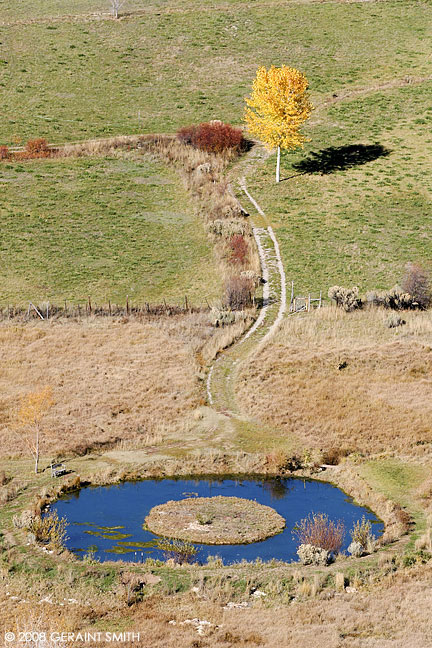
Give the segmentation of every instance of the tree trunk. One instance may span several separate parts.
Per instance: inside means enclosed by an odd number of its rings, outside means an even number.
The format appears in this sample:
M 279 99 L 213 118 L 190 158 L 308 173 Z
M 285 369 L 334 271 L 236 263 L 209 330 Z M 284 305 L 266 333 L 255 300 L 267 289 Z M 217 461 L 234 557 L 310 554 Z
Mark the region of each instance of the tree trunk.
M 278 146 L 277 149 L 277 155 L 276 174 L 276 181 L 277 183 L 280 182 L 280 146 Z
M 37 429 L 36 433 L 36 437 L 35 456 L 35 474 L 38 474 L 39 453 L 39 429 Z

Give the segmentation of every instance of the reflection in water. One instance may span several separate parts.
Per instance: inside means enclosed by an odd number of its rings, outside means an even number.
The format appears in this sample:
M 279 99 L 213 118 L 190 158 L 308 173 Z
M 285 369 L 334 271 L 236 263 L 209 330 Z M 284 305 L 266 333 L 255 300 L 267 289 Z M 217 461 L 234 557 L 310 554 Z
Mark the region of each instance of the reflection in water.
M 287 496 L 290 491 L 290 480 L 279 478 L 274 478 L 264 481 L 262 485 L 264 490 L 268 491 L 273 499 L 278 500 L 283 499 Z
M 250 499 L 273 508 L 286 520 L 286 527 L 284 531 L 263 541 L 246 545 L 212 545 L 196 544 L 200 560 L 204 561 L 211 555 L 218 555 L 227 564 L 245 559 L 252 561 L 256 559 L 269 560 L 273 558 L 286 561 L 297 560 L 296 543 L 292 536 L 292 530 L 297 523 L 312 512 L 322 512 L 332 520 L 343 520 L 346 528 L 350 529 L 363 515 L 373 523 L 373 529 L 376 536 L 381 533 L 383 525 L 370 510 L 355 505 L 351 498 L 331 484 L 314 480 L 252 477 L 244 478 L 220 477 L 216 479 L 169 479 L 124 483 L 117 486 L 84 488 L 73 496 L 69 494 L 52 505 L 51 509 L 69 521 L 67 547 L 77 555 L 81 556 L 91 553 L 98 561 L 119 559 L 134 562 L 144 561 L 148 557 L 159 559 L 164 557 L 155 542 L 156 536 L 145 527 L 144 520 L 152 507 L 170 500 L 180 500 L 190 497 L 232 496 Z M 351 540 L 348 533 L 343 547 L 345 551 Z

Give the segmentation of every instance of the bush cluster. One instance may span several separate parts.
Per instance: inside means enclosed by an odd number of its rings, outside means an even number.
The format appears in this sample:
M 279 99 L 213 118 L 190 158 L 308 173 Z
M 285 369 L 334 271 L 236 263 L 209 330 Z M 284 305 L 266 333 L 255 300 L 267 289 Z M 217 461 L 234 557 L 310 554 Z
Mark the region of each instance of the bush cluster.
M 207 152 L 216 154 L 221 153 L 229 149 L 240 151 L 244 146 L 244 139 L 242 130 L 231 126 L 218 120 L 184 127 L 177 131 L 177 136 L 180 141 L 193 147 Z
M 323 513 L 313 513 L 301 520 L 292 531 L 297 536 L 300 545 L 312 545 L 336 554 L 341 550 L 346 533 L 345 526 L 342 520 L 334 521 L 329 519 L 327 515 Z
M 311 544 L 301 544 L 297 550 L 297 554 L 299 557 L 300 562 L 304 565 L 311 565 L 309 564 L 327 566 L 331 561 L 331 554 L 328 550 L 315 546 Z
M 413 310 L 420 307 L 413 296 L 403 290 L 400 286 L 396 285 L 389 291 L 380 293 L 374 292 L 369 292 L 367 295 L 367 302 L 373 306 L 380 306 L 386 309 L 395 310 Z
M 244 236 L 250 234 L 250 226 L 244 220 L 236 219 L 215 219 L 208 224 L 208 228 L 211 233 L 217 236 L 228 238 L 238 234 Z
M 359 297 L 359 291 L 358 287 L 346 288 L 339 286 L 334 286 L 329 289 L 328 294 L 329 298 L 336 303 L 336 305 L 342 308 L 347 312 L 350 312 L 357 309 L 362 307 L 362 301 Z
M 429 275 L 421 266 L 414 264 L 409 264 L 403 281 L 402 286 L 396 285 L 388 291 L 384 292 L 370 291 L 366 296 L 366 300 L 369 305 L 392 310 L 425 310 L 432 305 L 432 285 Z M 363 307 L 363 303 L 359 295 L 358 287 L 346 288 L 339 286 L 332 286 L 328 292 L 328 297 L 347 312 Z M 392 328 L 405 323 L 403 320 L 389 319 L 387 325 Z

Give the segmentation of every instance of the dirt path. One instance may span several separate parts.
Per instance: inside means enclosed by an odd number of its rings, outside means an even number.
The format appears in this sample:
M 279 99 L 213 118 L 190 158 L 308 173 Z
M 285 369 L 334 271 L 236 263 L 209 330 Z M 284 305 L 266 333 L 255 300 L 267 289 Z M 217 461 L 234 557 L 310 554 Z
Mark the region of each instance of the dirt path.
M 220 355 L 210 368 L 207 379 L 207 398 L 210 405 L 219 411 L 232 416 L 241 416 L 236 400 L 234 387 L 237 371 L 241 362 L 245 360 L 256 348 L 258 344 L 264 343 L 274 334 L 281 322 L 287 307 L 286 292 L 286 279 L 278 241 L 266 215 L 247 187 L 245 175 L 238 180 L 238 187 L 251 203 L 254 211 L 251 215 L 252 229 L 261 262 L 261 274 L 264 281 L 262 298 L 263 302 L 257 320 L 245 335 L 232 347 Z M 261 146 L 257 144 L 243 163 L 243 171 L 251 169 L 259 159 L 265 159 L 267 155 Z

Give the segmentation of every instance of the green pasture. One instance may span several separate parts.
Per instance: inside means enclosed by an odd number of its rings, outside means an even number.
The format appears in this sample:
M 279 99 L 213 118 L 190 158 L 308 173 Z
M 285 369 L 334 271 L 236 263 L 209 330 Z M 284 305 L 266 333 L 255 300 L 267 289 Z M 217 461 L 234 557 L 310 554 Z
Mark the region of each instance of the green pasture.
M 432 143 L 432 81 L 415 86 L 410 85 L 385 91 L 377 91 L 337 103 L 327 109 L 319 110 L 313 115 L 308 131 L 311 140 L 304 150 L 282 156 L 282 183 L 275 185 L 275 155 L 271 156 L 250 178 L 250 187 L 274 225 L 280 242 L 288 281 L 294 280 L 297 294 L 309 291 L 326 293 L 329 287 L 336 284 L 359 286 L 362 291 L 389 288 L 402 280 L 407 262 L 417 262 L 432 270 L 432 229 L 430 223 L 430 207 L 432 196 L 432 161 L 430 154 Z
M 305 129 L 311 140 L 303 151 L 283 156 L 282 167 L 285 180 L 275 187 L 273 157 L 248 177 L 251 188 L 276 227 L 289 279 L 296 282 L 296 291 L 326 291 L 333 283 L 356 284 L 363 290 L 389 287 L 399 280 L 408 261 L 432 262 L 432 246 L 429 219 L 431 188 L 430 136 L 432 95 L 430 48 L 432 25 L 432 3 L 413 0 L 390 0 L 379 2 L 317 2 L 309 0 L 204 1 L 192 0 L 128 0 L 121 20 L 87 14 L 109 11 L 109 0 L 40 1 L 32 0 L 3 0 L 0 20 L 0 82 L 3 118 L 0 122 L 0 144 L 19 144 L 39 135 L 54 143 L 141 132 L 172 132 L 181 125 L 216 118 L 241 124 L 246 95 L 259 65 L 288 64 L 299 68 L 308 76 L 316 110 Z M 3 230 L 2 244 L 4 288 L 2 301 L 21 298 L 80 298 L 90 292 L 97 298 L 123 298 L 128 293 L 145 299 L 171 298 L 189 291 L 200 299 L 217 294 L 209 247 L 201 228 L 194 228 L 191 207 L 174 179 L 158 188 L 134 184 L 144 171 L 133 162 L 122 162 L 129 170 L 118 176 L 108 171 L 120 162 L 98 160 L 74 162 L 38 162 L 1 166 Z M 135 219 L 140 212 L 158 212 L 165 226 L 146 221 Z M 91 234 L 96 215 L 104 223 L 102 236 Z M 34 224 L 47 211 L 50 224 L 57 223 L 52 234 L 46 221 Z M 187 224 L 179 229 L 172 214 L 180 213 Z M 76 194 L 64 184 L 81 188 Z M 133 187 L 126 198 L 125 183 Z M 120 211 L 123 225 L 117 226 Z M 168 174 L 159 167 L 157 174 Z
M 131 15 L 117 21 L 107 18 L 92 19 L 84 14 L 109 8 L 109 2 L 83 0 L 67 3 L 58 0 L 42 3 L 31 0 L 5 0 L 1 17 L 12 22 L 0 27 L 0 86 L 2 94 L 2 119 L 0 123 L 0 143 L 24 142 L 30 137 L 43 136 L 54 142 L 140 132 L 171 132 L 183 124 L 217 118 L 240 124 L 245 101 L 258 65 L 288 64 L 299 68 L 308 76 L 313 97 L 317 100 L 345 88 L 372 86 L 388 80 L 431 74 L 430 49 L 432 6 L 412 0 L 358 3 L 256 1 L 192 2 L 129 2 Z M 60 13 L 75 14 L 79 17 L 58 19 Z M 20 18 L 24 24 L 12 24 Z
M 186 294 L 191 302 L 201 304 L 218 297 L 221 290 L 213 262 L 212 250 L 202 224 L 195 215 L 186 193 L 173 171 L 167 169 L 161 164 L 143 157 L 135 159 L 90 159 L 38 160 L 20 163 L 3 163 L 0 167 L 1 204 L 0 273 L 0 301 L 1 305 L 46 301 L 62 304 L 64 299 L 74 302 L 85 300 L 89 294 L 94 303 L 124 303 L 127 294 L 134 303 L 169 301 L 180 303 Z

